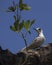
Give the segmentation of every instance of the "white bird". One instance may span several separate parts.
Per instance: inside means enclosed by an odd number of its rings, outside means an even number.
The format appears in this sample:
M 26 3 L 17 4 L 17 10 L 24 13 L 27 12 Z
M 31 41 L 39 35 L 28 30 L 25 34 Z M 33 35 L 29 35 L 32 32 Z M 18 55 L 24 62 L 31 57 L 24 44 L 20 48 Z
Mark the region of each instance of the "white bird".
M 22 49 L 21 51 L 30 50 L 40 47 L 43 42 L 45 41 L 45 37 L 43 33 L 43 30 L 40 28 L 39 28 L 34 29 L 38 32 L 38 36 L 34 39 L 30 45 Z

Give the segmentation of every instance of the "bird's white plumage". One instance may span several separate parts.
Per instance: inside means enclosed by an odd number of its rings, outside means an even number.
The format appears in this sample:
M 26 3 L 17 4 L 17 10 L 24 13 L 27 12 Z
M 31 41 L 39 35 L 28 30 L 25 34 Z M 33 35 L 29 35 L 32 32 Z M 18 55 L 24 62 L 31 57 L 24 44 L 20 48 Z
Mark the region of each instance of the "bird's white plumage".
M 41 28 L 37 28 L 35 29 L 38 33 L 38 35 L 32 42 L 29 46 L 28 45 L 26 49 L 26 47 L 21 50 L 21 51 L 25 51 L 27 49 L 28 50 L 32 49 L 37 48 L 45 41 L 45 38 L 43 34 L 43 30 Z

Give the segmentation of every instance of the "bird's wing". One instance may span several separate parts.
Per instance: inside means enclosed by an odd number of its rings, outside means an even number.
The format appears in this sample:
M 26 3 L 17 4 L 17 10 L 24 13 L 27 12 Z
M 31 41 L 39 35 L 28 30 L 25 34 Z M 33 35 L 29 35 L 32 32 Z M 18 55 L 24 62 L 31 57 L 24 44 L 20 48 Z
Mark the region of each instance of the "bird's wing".
M 32 49 L 38 48 L 43 42 L 45 40 L 41 37 L 36 37 L 29 46 L 28 45 L 26 49 L 26 47 L 21 50 L 24 50 L 24 52 L 27 48 L 27 50 Z
M 44 38 L 42 37 L 37 37 L 36 39 L 35 37 L 35 41 L 34 39 L 31 44 L 26 48 L 30 49 L 37 48 L 40 46 L 42 46 L 40 45 L 44 42 Z

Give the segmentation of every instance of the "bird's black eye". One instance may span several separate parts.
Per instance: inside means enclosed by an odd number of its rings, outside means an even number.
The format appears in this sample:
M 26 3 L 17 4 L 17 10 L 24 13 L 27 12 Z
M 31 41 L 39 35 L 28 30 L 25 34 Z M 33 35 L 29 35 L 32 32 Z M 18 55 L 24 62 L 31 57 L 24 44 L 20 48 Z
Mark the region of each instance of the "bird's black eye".
M 41 30 L 39 27 L 39 32 Z

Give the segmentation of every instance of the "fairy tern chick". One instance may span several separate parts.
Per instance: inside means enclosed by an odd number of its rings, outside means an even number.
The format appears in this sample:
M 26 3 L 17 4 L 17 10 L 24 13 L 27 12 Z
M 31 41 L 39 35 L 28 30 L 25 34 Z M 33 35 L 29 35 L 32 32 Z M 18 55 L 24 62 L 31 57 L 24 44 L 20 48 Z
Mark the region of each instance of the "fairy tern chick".
M 25 51 L 26 49 L 29 50 L 30 50 L 40 47 L 43 42 L 45 41 L 45 37 L 43 33 L 43 30 L 40 28 L 35 28 L 37 29 L 33 29 L 37 31 L 38 35 L 32 42 L 30 45 L 22 49 L 21 51 Z

